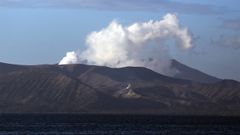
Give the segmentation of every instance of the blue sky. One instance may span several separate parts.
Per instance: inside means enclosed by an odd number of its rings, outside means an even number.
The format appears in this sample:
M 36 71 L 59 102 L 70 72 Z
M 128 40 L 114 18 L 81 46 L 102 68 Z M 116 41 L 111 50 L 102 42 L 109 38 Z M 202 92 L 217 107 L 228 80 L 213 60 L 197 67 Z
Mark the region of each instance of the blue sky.
M 159 20 L 167 13 L 173 13 L 178 15 L 181 24 L 188 27 L 194 38 L 193 43 L 194 47 L 190 51 L 183 53 L 173 49 L 170 55 L 181 62 L 215 76 L 222 78 L 228 78 L 240 80 L 240 1 L 236 0 L 203 0 L 199 1 L 187 0 L 125 0 L 118 1 L 112 0 L 36 0 L 0 0 L 0 61 L 3 62 L 21 64 L 52 64 L 60 61 L 67 51 L 70 51 L 84 48 L 85 38 L 90 32 L 100 30 L 108 25 L 112 20 L 116 19 L 124 25 L 128 25 L 137 22 L 152 20 Z

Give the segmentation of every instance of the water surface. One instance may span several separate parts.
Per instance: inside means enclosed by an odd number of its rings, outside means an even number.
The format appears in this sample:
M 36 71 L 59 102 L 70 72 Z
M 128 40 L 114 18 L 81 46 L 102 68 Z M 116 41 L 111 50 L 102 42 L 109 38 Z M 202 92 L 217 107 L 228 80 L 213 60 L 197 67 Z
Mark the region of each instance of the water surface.
M 50 134 L 71 135 L 79 134 L 94 135 L 112 135 L 116 134 L 123 135 L 130 135 L 132 134 L 143 135 L 147 134 L 152 135 L 216 135 L 240 135 L 240 117 L 204 117 L 182 116 L 167 116 L 145 115 L 88 115 L 84 114 L 80 115 L 74 114 L 2 114 L 0 117 L 0 135 L 17 135 L 21 134 L 28 135 L 46 135 Z

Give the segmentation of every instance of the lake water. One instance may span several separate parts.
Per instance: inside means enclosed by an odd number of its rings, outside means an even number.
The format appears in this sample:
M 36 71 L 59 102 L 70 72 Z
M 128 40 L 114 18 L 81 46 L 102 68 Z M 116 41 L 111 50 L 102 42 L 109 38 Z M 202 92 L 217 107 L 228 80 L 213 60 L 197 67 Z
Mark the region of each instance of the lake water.
M 152 135 L 240 135 L 240 117 L 201 117 L 179 116 L 165 116 L 143 115 L 88 115 L 66 114 L 0 114 L 0 135 L 49 135 L 47 134 L 56 135 L 76 135 L 74 134 L 84 135 L 143 135 L 147 134 Z

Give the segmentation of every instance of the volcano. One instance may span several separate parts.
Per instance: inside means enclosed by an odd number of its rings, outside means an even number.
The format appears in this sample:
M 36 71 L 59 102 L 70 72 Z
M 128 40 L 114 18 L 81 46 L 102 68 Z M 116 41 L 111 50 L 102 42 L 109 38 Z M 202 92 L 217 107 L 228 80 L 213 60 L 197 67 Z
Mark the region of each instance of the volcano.
M 236 81 L 220 79 L 206 74 L 198 70 L 189 67 L 173 59 L 171 68 L 175 68 L 179 73 L 172 77 L 162 75 L 144 67 L 135 67 L 113 68 L 98 66 L 78 64 L 68 65 L 35 65 L 31 66 L 0 63 L 0 112 L 3 113 L 93 113 L 116 114 L 146 114 L 169 115 L 240 115 L 240 83 Z

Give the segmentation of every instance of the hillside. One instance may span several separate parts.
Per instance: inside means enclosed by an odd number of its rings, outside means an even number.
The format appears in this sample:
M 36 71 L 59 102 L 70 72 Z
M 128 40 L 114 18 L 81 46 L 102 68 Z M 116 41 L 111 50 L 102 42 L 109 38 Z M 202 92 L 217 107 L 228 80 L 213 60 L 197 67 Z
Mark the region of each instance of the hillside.
M 107 67 L 84 65 L 80 64 L 72 65 L 49 65 L 23 66 L 0 63 L 0 112 L 17 112 L 21 113 L 32 112 L 40 112 L 47 113 L 51 112 L 58 113 L 117 113 L 152 114 L 183 115 L 189 114 L 192 115 L 240 115 L 240 83 L 232 80 L 218 80 L 217 82 L 205 83 L 199 81 L 186 78 L 183 80 L 162 75 L 146 68 L 140 67 L 111 68 Z
M 171 68 L 176 70 L 177 71 L 175 75 L 174 76 L 175 78 L 182 79 L 192 80 L 193 81 L 205 83 L 215 83 L 221 81 L 221 79 L 215 77 L 202 72 L 196 69 L 191 68 L 175 60 L 172 60 L 171 67 Z

